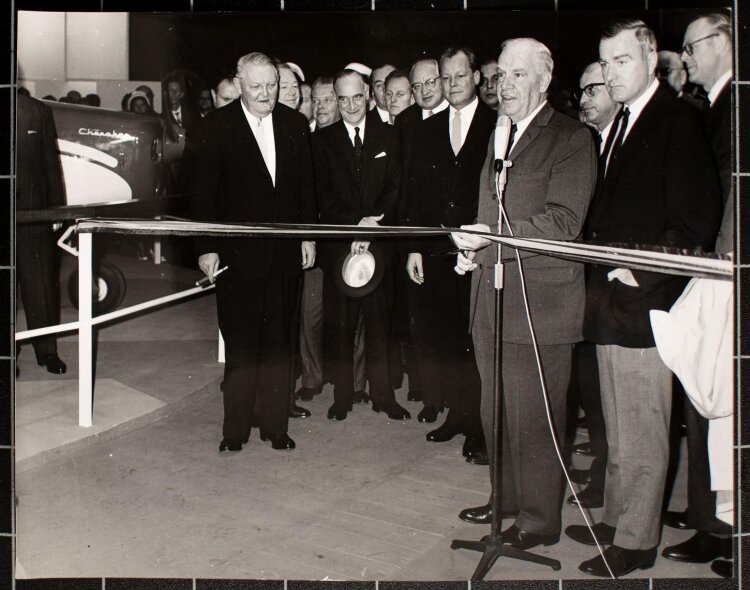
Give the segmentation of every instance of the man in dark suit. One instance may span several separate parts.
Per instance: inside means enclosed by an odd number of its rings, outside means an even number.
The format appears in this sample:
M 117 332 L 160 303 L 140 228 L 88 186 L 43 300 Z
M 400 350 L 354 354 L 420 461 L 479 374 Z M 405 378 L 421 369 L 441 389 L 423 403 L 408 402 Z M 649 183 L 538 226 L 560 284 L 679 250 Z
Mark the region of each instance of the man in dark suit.
M 719 13 L 703 16 L 691 22 L 685 33 L 682 57 L 687 68 L 690 81 L 703 87 L 709 97 L 703 112 L 703 118 L 718 172 L 725 213 L 729 213 L 733 207 L 731 202 L 727 205 L 732 183 L 731 174 L 731 104 L 730 89 L 732 70 L 732 42 L 731 25 L 727 15 Z M 731 557 L 731 526 L 716 518 L 716 493 L 711 491 L 707 441 L 708 431 L 708 420 L 702 417 L 689 400 L 685 400 L 685 422 L 687 426 L 688 470 L 688 503 L 686 515 L 667 513 L 664 524 L 674 524 L 684 519 L 686 527 L 696 530 L 696 534 L 684 542 L 665 548 L 661 554 L 668 559 L 692 563 L 705 563 L 719 557 Z M 731 243 L 727 246 L 718 245 L 717 252 L 732 251 Z
M 17 96 L 17 131 L 16 206 L 17 210 L 40 209 L 65 205 L 65 191 L 57 147 L 57 137 L 52 112 L 46 105 L 20 92 Z M 60 316 L 59 285 L 59 272 L 56 241 L 50 223 L 18 224 L 16 231 L 16 261 L 20 291 L 28 328 L 33 329 L 59 324 Z M 66 373 L 66 365 L 57 355 L 56 335 L 38 337 L 32 341 L 38 365 L 45 366 L 50 373 L 61 374 Z
M 467 434 L 464 454 L 468 460 L 484 463 L 486 458 L 479 411 L 480 383 L 471 339 L 467 332 L 470 280 L 453 272 L 453 257 L 439 254 L 452 248 L 450 241 L 444 238 L 412 240 L 408 247 L 407 272 L 411 282 L 407 283 L 409 312 L 413 322 L 413 340 L 420 368 L 421 386 L 424 407 L 418 416 L 421 422 L 434 422 L 446 405 L 449 409 L 445 422 L 425 436 L 431 442 L 445 442 L 460 434 Z M 478 99 L 477 92 L 480 76 L 474 53 L 468 47 L 446 48 L 439 61 L 442 89 L 450 107 L 426 119 L 414 128 L 405 192 L 407 225 L 456 227 L 474 221 L 477 211 L 479 175 L 497 114 Z
M 514 164 L 509 170 L 504 202 L 512 232 L 505 223 L 501 233 L 526 238 L 572 240 L 579 238 L 595 184 L 596 160 L 594 141 L 585 126 L 555 111 L 546 99 L 554 63 L 548 49 L 537 40 L 525 38 L 505 41 L 498 62 L 498 87 L 501 111 L 512 119 L 515 130 L 508 157 Z M 512 262 L 504 264 L 501 370 L 504 406 L 503 480 L 502 503 L 503 516 L 516 515 L 514 524 L 502 532 L 503 543 L 521 549 L 553 544 L 560 538 L 560 504 L 563 476 L 547 416 L 525 305 L 518 263 Z M 536 334 L 552 417 L 559 444 L 564 440 L 567 390 L 570 378 L 573 343 L 581 340 L 584 292 L 583 265 L 558 258 L 522 255 L 531 316 Z M 459 255 L 458 268 L 462 273 L 473 269 L 471 327 L 482 383 L 482 420 L 492 462 L 494 414 L 494 344 L 498 323 L 495 313 L 495 272 L 498 250 L 485 239 L 466 234 L 454 234 L 455 245 L 469 253 Z M 494 149 L 490 149 L 482 169 L 478 222 L 469 227 L 498 233 L 498 203 L 494 187 Z M 468 522 L 490 523 L 493 506 L 487 505 L 463 510 L 459 516 Z
M 584 338 L 596 344 L 601 391 L 609 449 L 602 517 L 593 528 L 600 542 L 608 545 L 603 554 L 580 564 L 581 571 L 597 576 L 624 575 L 634 570 L 651 568 L 654 563 L 660 530 L 660 518 L 669 454 L 669 428 L 672 394 L 672 374 L 658 356 L 650 324 L 649 310 L 668 310 L 686 286 L 687 278 L 592 265 L 587 276 Z M 653 32 L 640 20 L 628 19 L 606 27 L 599 46 L 600 63 L 611 98 L 622 105 L 614 141 L 609 148 L 604 180 L 598 184 L 587 227 L 588 240 L 689 248 L 712 248 L 718 226 L 720 202 L 711 154 L 698 120 L 690 108 L 656 79 L 656 41 Z M 573 524 L 565 533 L 578 542 L 594 544 L 587 527 Z
M 220 451 L 239 451 L 249 438 L 253 410 L 258 404 L 261 440 L 270 440 L 274 449 L 292 449 L 296 445 L 287 433 L 292 374 L 293 317 L 297 303 L 301 269 L 313 266 L 315 259 L 315 242 L 285 239 L 205 238 L 199 241 L 199 266 L 212 282 L 221 264 L 229 268 L 217 280 L 217 308 L 220 328 L 226 344 L 226 362 L 223 386 L 225 416 Z M 241 99 L 216 111 L 204 121 L 193 189 L 196 203 L 196 218 L 201 221 L 315 223 L 314 183 L 309 130 L 303 115 L 277 103 L 278 73 L 272 61 L 262 53 L 250 53 L 239 59 L 234 83 Z
M 344 70 L 336 76 L 334 85 L 342 120 L 316 132 L 313 139 L 313 148 L 318 205 L 322 223 L 372 226 L 393 223 L 397 206 L 399 183 L 398 141 L 395 129 L 382 123 L 375 113 L 367 114 L 367 87 L 361 75 L 352 70 Z M 381 242 L 376 245 L 381 249 L 386 266 L 383 281 L 374 291 L 362 297 L 350 297 L 339 291 L 334 276 L 342 272 L 340 259 L 343 252 L 366 252 L 370 247 L 369 241 L 357 240 L 350 242 L 330 240 L 321 244 L 320 264 L 324 272 L 324 319 L 331 342 L 332 375 L 334 384 L 334 402 L 328 410 L 328 419 L 344 420 L 352 407 L 354 393 L 353 374 L 353 355 L 355 334 L 360 311 L 364 319 L 365 355 L 373 411 L 384 412 L 393 419 L 401 420 L 410 418 L 409 413 L 396 402 L 389 378 L 388 361 L 389 323 L 393 294 L 393 245 Z

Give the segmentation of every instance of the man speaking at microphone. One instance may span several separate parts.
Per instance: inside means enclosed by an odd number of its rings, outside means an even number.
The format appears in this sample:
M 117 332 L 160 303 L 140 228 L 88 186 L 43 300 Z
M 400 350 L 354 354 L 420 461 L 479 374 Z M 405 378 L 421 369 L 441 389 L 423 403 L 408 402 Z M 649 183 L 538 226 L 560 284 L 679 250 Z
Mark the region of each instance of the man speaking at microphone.
M 451 236 L 463 253 L 458 256 L 457 273 L 472 271 L 471 328 L 482 384 L 482 418 L 491 466 L 493 462 L 494 334 L 498 325 L 502 325 L 502 350 L 501 369 L 504 400 L 502 495 L 502 516 L 515 516 L 514 524 L 501 533 L 503 543 L 521 549 L 557 543 L 560 533 L 560 497 L 563 478 L 547 418 L 525 307 L 515 250 L 503 248 L 504 284 L 501 322 L 495 316 L 495 267 L 498 252 L 495 244 L 479 236 L 456 232 Z M 503 159 L 504 145 L 492 141 L 481 175 L 477 224 L 461 227 L 526 238 L 574 240 L 579 237 L 595 184 L 596 172 L 596 151 L 589 131 L 580 123 L 553 110 L 546 98 L 554 62 L 548 48 L 535 39 L 521 38 L 504 41 L 498 61 L 500 111 L 513 122 L 507 152 L 513 166 L 508 169 L 504 203 L 512 232 L 505 226 L 498 228 L 498 202 L 495 190 L 495 159 Z M 537 339 L 557 438 L 564 441 L 566 394 L 570 376 L 573 343 L 581 340 L 584 299 L 584 265 L 552 257 L 521 254 L 531 316 Z M 461 511 L 460 517 L 469 522 L 490 523 L 492 514 L 491 504 Z

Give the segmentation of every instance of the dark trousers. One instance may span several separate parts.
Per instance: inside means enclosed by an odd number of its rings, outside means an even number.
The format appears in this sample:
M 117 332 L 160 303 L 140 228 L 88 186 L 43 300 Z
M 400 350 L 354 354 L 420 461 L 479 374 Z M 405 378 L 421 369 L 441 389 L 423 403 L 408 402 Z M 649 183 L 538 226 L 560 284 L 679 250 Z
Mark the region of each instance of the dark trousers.
M 606 430 L 601 402 L 600 386 L 596 353 L 596 345 L 588 342 L 580 342 L 575 345 L 573 351 L 571 382 L 569 392 L 569 401 L 579 402 L 584 411 L 590 444 L 594 457 L 590 467 L 590 487 L 603 492 L 606 473 L 607 457 L 607 445 Z
M 223 437 L 242 442 L 249 436 L 254 409 L 258 406 L 260 432 L 273 436 L 287 432 L 290 390 L 292 386 L 292 346 L 294 311 L 298 300 L 299 276 L 271 275 L 264 279 L 243 279 L 224 275 L 217 280 L 217 305 L 219 324 L 225 342 L 226 360 L 223 386 L 224 404 Z
M 363 297 L 348 297 L 338 290 L 333 279 L 328 275 L 324 280 L 324 318 L 325 332 L 330 343 L 329 353 L 330 371 L 334 384 L 334 398 L 336 403 L 347 408 L 351 407 L 354 390 L 354 360 L 355 338 L 360 312 L 364 322 L 365 365 L 369 388 L 370 399 L 375 403 L 383 404 L 395 400 L 389 377 L 389 340 L 392 303 L 392 268 L 386 268 L 382 283 L 371 293 Z M 326 268 L 325 273 L 337 272 Z
M 50 225 L 46 224 L 19 224 L 16 229 L 16 261 L 19 287 L 28 329 L 34 329 L 60 324 L 59 270 L 57 249 L 55 237 Z M 55 354 L 57 350 L 55 334 L 32 339 L 32 344 L 38 360 L 48 354 Z
M 410 315 L 413 321 L 412 330 L 413 351 L 419 368 L 419 384 L 425 406 L 448 407 L 464 417 L 466 431 L 481 433 L 481 422 L 479 414 L 481 387 L 471 336 L 468 331 L 469 302 L 471 286 L 470 275 L 460 276 L 453 271 L 454 258 L 423 256 L 423 262 L 425 281 L 421 286 L 409 281 L 407 288 Z
M 688 467 L 688 521 L 691 527 L 699 531 L 722 535 L 730 535 L 732 531 L 730 526 L 716 517 L 716 493 L 711 491 L 710 484 L 710 471 L 707 446 L 708 422 L 695 408 L 689 399 L 685 399 L 685 418 L 687 429 Z

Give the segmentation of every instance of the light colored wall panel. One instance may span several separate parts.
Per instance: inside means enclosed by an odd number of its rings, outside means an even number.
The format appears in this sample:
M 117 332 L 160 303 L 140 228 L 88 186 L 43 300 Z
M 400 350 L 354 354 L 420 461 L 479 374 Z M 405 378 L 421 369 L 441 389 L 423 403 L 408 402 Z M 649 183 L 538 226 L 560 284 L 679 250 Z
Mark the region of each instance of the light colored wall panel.
M 66 19 L 66 44 L 67 54 L 66 58 L 67 78 L 73 80 L 120 80 L 128 78 L 128 13 L 81 13 L 69 12 Z
M 17 56 L 18 60 L 18 77 L 29 79 L 65 79 L 65 44 L 65 24 L 66 14 L 62 12 L 38 12 L 20 11 L 18 16 Z

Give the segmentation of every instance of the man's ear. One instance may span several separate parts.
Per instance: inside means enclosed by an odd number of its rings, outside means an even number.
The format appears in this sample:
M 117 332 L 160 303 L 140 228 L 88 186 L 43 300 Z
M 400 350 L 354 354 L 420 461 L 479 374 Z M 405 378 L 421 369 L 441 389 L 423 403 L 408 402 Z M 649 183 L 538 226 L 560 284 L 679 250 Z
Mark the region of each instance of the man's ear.
M 475 86 L 479 86 L 481 79 L 481 71 L 477 70 L 473 72 L 473 77 Z
M 545 73 L 541 76 L 540 85 L 540 93 L 542 94 L 546 93 L 550 85 L 552 77 L 550 73 Z

